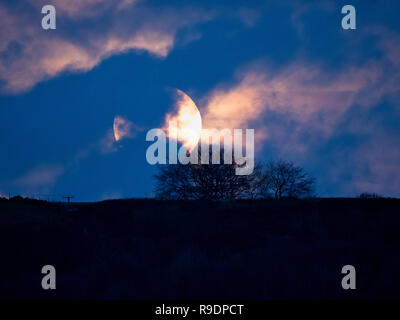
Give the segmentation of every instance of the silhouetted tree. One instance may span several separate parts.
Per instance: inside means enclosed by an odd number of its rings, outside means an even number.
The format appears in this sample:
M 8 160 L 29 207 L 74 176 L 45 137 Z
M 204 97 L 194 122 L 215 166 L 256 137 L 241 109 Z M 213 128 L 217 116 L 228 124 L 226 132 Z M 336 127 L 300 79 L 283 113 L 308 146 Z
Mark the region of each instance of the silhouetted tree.
M 216 200 L 251 199 L 273 197 L 277 199 L 284 197 L 298 198 L 303 196 L 312 195 L 315 181 L 300 167 L 295 166 L 292 162 L 278 161 L 271 161 L 265 165 L 256 163 L 253 173 L 249 175 L 236 175 L 235 170 L 238 166 L 233 158 L 232 164 L 223 164 L 223 150 L 220 151 L 220 164 L 202 164 L 199 150 L 199 164 L 182 164 L 160 165 L 158 173 L 155 175 L 156 181 L 156 197 L 160 199 L 189 200 L 197 199 Z M 211 160 L 211 149 L 209 156 Z
M 191 171 L 194 184 L 194 193 L 198 199 L 211 199 L 216 200 L 246 198 L 248 197 L 247 193 L 248 193 L 250 181 L 249 176 L 236 175 L 235 170 L 237 166 L 234 162 L 233 164 L 209 164 L 211 165 L 203 164 L 193 165 Z
M 192 175 L 192 165 L 184 165 L 179 163 L 174 165 L 160 165 L 158 169 L 159 170 L 155 177 L 157 182 L 155 191 L 157 198 L 163 199 L 180 200 L 191 200 L 196 199 L 194 192 L 195 186 Z
M 263 197 L 271 196 L 277 199 L 284 197 L 298 198 L 303 196 L 312 195 L 314 189 L 315 179 L 311 177 L 305 172 L 303 168 L 296 166 L 291 162 L 280 160 L 276 161 L 271 161 L 266 165 L 264 173 L 262 191 Z
M 252 188 L 252 182 L 254 178 L 254 174 L 250 175 L 236 175 L 235 170 L 238 166 L 233 157 L 232 164 L 225 164 L 223 157 L 225 151 L 221 148 L 220 157 L 220 164 L 208 164 L 201 163 L 200 150 L 198 151 L 199 163 L 183 165 L 184 164 L 159 165 L 159 172 L 155 175 L 156 181 L 156 187 L 155 192 L 157 198 L 164 199 L 188 200 L 192 199 L 227 200 L 245 198 L 251 198 Z M 211 150 L 209 150 L 209 158 L 211 162 L 212 157 Z

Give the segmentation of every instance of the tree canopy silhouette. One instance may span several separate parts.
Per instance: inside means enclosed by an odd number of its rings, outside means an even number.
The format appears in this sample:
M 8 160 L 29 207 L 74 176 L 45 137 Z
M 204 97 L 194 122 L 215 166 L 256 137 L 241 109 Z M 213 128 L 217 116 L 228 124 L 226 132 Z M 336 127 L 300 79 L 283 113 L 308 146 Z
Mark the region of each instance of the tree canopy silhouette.
M 198 164 L 179 164 L 160 165 L 157 174 L 155 175 L 156 183 L 155 193 L 157 198 L 161 199 L 180 200 L 194 200 L 198 199 L 209 200 L 225 200 L 244 199 L 267 198 L 273 197 L 279 199 L 286 197 L 296 198 L 313 195 L 315 180 L 311 177 L 300 167 L 296 166 L 291 162 L 287 162 L 282 160 L 274 161 L 269 161 L 266 165 L 258 164 L 256 165 L 252 174 L 248 175 L 235 175 L 235 169 L 238 165 L 233 158 L 232 164 L 223 164 L 223 156 L 221 151 L 220 156 L 220 164 L 208 164 L 203 163 L 199 160 Z
M 315 182 L 315 179 L 311 177 L 305 172 L 303 168 L 296 166 L 291 162 L 280 160 L 268 162 L 264 170 L 265 181 L 263 186 L 264 196 L 268 196 L 269 195 L 277 199 L 284 198 L 282 197 L 296 198 L 313 195 Z
M 161 199 L 188 200 L 200 199 L 215 200 L 228 200 L 244 198 L 249 198 L 249 194 L 254 175 L 236 175 L 235 170 L 238 166 L 233 156 L 232 164 L 225 164 L 223 156 L 224 150 L 222 149 L 220 153 L 220 164 L 215 164 L 201 163 L 200 151 L 198 151 L 199 159 L 198 164 L 177 164 L 163 165 L 159 166 L 159 172 L 155 175 L 156 181 L 156 196 Z M 209 151 L 209 159 L 212 159 L 211 149 Z

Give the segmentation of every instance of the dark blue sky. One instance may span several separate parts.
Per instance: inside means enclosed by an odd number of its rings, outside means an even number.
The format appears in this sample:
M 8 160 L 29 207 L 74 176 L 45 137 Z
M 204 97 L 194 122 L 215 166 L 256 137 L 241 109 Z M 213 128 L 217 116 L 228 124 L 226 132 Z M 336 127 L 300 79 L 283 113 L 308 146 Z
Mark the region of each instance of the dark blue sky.
M 145 197 L 152 196 L 154 167 L 146 162 L 145 153 L 150 144 L 144 140 L 147 130 L 161 126 L 172 105 L 170 89 L 177 88 L 187 93 L 198 106 L 204 120 L 211 114 L 220 116 L 222 122 L 233 127 L 254 128 L 256 133 L 256 161 L 280 158 L 294 161 L 316 177 L 318 194 L 322 196 L 353 196 L 361 192 L 375 192 L 388 196 L 400 196 L 400 23 L 398 17 L 399 1 L 124 1 L 76 0 L 72 6 L 67 0 L 47 1 L 0 1 L 0 151 L 0 194 L 74 194 L 77 201 L 98 200 L 117 197 Z M 41 6 L 52 3 L 57 9 L 57 30 L 41 29 Z M 356 8 L 357 30 L 343 30 L 341 26 L 341 7 L 350 3 Z M 112 138 L 113 121 L 118 115 L 131 123 L 131 136 L 116 142 Z

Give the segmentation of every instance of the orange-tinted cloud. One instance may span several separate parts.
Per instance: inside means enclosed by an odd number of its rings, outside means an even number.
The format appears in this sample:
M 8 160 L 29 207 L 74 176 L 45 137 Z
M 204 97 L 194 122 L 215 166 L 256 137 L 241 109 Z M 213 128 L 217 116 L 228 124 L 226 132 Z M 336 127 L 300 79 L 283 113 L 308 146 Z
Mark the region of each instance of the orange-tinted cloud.
M 117 10 L 124 9 L 139 2 L 141 0 L 67 0 L 69 1 L 61 0 L 52 0 L 51 3 L 41 0 L 27 0 L 39 11 L 44 5 L 49 4 L 53 5 L 56 9 L 57 15 L 62 16 L 68 16 L 69 18 L 76 19 L 91 17 L 94 17 L 107 10 Z
M 89 148 L 83 154 L 85 158 L 89 152 L 94 151 L 100 151 L 100 153 L 105 154 L 113 152 L 116 152 L 121 145 L 116 144 L 123 139 L 134 138 L 137 133 L 144 130 L 143 128 L 139 126 L 127 119 L 120 116 L 115 116 L 113 123 L 113 127 L 107 131 L 105 135 L 94 145 Z
M 266 68 L 249 68 L 233 86 L 213 90 L 203 101 L 204 106 L 201 111 L 203 118 L 203 127 L 212 128 L 254 128 L 262 115 L 262 119 L 268 119 L 269 112 L 282 115 L 289 121 L 293 121 L 303 126 L 304 130 L 314 131 L 325 136 L 329 136 L 341 117 L 352 105 L 357 104 L 367 107 L 377 103 L 386 92 L 381 90 L 378 86 L 383 76 L 378 62 L 371 62 L 361 67 L 349 67 L 337 72 L 329 72 L 318 66 L 300 62 L 296 62 L 274 73 Z M 263 123 L 263 130 L 266 134 L 271 129 Z
M 349 65 L 336 69 L 328 69 L 320 64 L 312 64 L 303 60 L 298 60 L 281 68 L 270 68 L 259 62 L 241 69 L 233 83 L 219 85 L 202 99 L 200 104 L 204 128 L 255 128 L 256 149 L 260 150 L 265 143 L 272 143 L 282 152 L 293 155 L 306 156 L 309 148 L 314 144 L 329 139 L 336 134 L 339 124 L 344 121 L 350 108 L 355 107 L 368 109 L 380 103 L 384 98 L 399 102 L 400 92 L 400 47 L 396 40 L 400 36 L 381 29 L 372 30 L 379 37 L 378 48 L 382 53 L 382 57 L 369 60 L 362 64 Z
M 269 70 L 259 71 L 249 70 L 238 84 L 226 90 L 214 90 L 208 99 L 205 118 L 210 122 L 219 121 L 240 125 L 258 117 L 264 110 L 272 110 L 284 113 L 295 114 L 298 120 L 304 120 L 311 114 L 322 109 L 341 108 L 353 103 L 358 93 L 369 85 L 375 83 L 379 75 L 379 69 L 372 64 L 361 68 L 350 67 L 336 74 L 331 75 L 319 67 L 310 64 L 297 62 L 273 74 Z
M 165 58 L 174 46 L 176 32 L 182 27 L 210 19 L 210 14 L 206 12 L 181 9 L 171 10 L 161 9 L 156 12 L 149 7 L 142 6 L 138 10 L 135 5 L 136 1 L 121 0 L 109 1 L 90 0 L 86 1 L 55 1 L 57 15 L 67 14 L 68 19 L 63 19 L 63 28 L 59 27 L 55 30 L 43 30 L 40 25 L 41 15 L 36 10 L 43 2 L 31 0 L 36 5 L 32 8 L 24 7 L 20 12 L 12 11 L 5 5 L 0 5 L 0 26 L 4 35 L 0 40 L 0 80 L 4 81 L 3 89 L 7 92 L 18 93 L 31 89 L 36 83 L 58 75 L 63 71 L 84 72 L 90 70 L 99 64 L 103 60 L 113 55 L 135 50 L 139 52 L 146 52 L 157 58 Z M 90 12 L 92 19 L 88 18 L 91 22 L 85 27 L 76 26 L 72 17 L 85 17 L 84 12 Z M 109 24 L 102 24 L 97 22 L 104 14 Z M 119 9 L 123 6 L 124 16 L 120 16 Z M 128 17 L 126 13 L 127 10 L 132 14 Z M 108 10 L 99 10 L 105 6 Z
M 130 121 L 120 116 L 116 116 L 114 119 L 113 128 L 114 138 L 117 142 L 123 139 L 127 138 L 131 138 L 135 135 L 135 131 L 140 129 Z

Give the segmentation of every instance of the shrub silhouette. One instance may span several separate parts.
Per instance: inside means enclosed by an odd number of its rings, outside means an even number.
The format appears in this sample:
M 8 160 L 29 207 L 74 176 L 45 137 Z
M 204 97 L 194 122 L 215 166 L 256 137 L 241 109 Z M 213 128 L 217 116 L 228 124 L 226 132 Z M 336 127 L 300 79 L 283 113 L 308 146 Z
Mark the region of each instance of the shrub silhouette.
M 376 193 L 362 192 L 364 193 L 361 193 L 358 197 L 362 199 L 377 199 L 382 198 L 381 196 Z

